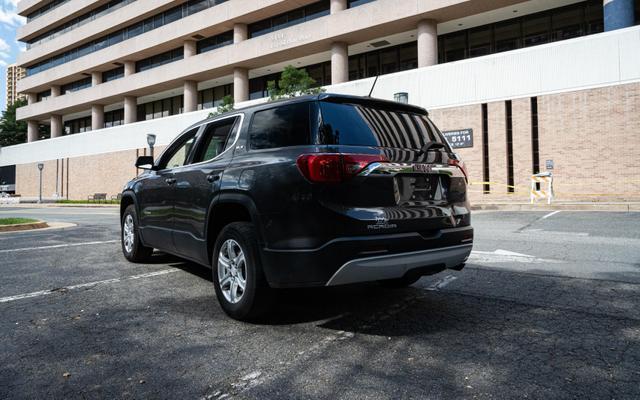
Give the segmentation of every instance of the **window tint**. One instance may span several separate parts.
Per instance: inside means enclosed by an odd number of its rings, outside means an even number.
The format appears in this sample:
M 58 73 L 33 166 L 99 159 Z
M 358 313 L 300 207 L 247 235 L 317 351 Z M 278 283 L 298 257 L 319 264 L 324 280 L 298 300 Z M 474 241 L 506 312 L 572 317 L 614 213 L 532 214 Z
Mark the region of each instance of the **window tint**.
M 170 153 L 162 157 L 167 162 L 163 162 L 160 169 L 173 168 L 179 167 L 185 165 L 189 154 L 192 147 L 194 143 L 195 138 L 198 128 L 194 128 L 183 136 L 178 144 Z
M 237 118 L 229 118 L 222 121 L 212 123 L 207 126 L 203 136 L 202 143 L 199 147 L 198 152 L 193 161 L 194 163 L 211 160 L 220 154 L 232 144 L 234 128 Z
M 250 145 L 252 149 L 263 149 L 310 144 L 310 131 L 309 110 L 310 104 L 307 102 L 282 106 L 262 111 L 256 112 L 253 117 L 249 131 L 250 141 Z
M 425 115 L 359 105 L 349 104 L 339 104 L 327 102 L 320 102 L 323 122 L 323 127 L 319 136 L 319 144 L 333 144 L 397 148 L 406 149 L 419 149 L 431 140 L 440 143 L 447 143 Z

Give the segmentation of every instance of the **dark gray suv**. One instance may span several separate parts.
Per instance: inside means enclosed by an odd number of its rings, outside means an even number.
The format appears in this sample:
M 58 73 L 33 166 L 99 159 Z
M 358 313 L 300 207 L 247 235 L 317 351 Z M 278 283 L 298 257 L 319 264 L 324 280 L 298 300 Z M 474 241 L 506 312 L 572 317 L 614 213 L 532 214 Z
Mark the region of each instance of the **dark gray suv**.
M 322 94 L 253 106 L 203 121 L 188 128 L 174 140 L 157 160 L 141 156 L 135 165 L 149 170 L 127 184 L 123 192 L 121 207 L 122 247 L 125 257 L 133 262 L 143 262 L 157 249 L 212 267 L 215 292 L 224 311 L 234 318 L 244 320 L 256 318 L 269 309 L 274 288 L 341 285 L 377 280 L 392 287 L 410 285 L 422 276 L 437 273 L 447 268 L 461 270 L 471 251 L 473 237 L 466 191 L 467 181 L 465 168 L 423 109 L 409 105 L 367 98 L 329 94 Z

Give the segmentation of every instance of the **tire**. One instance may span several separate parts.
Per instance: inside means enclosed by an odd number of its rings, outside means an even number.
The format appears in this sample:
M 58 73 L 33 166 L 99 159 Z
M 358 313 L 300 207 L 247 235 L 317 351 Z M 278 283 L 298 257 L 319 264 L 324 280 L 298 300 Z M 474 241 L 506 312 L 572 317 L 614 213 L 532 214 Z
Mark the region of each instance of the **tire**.
M 149 260 L 150 257 L 153 252 L 153 248 L 147 247 L 141 243 L 138 224 L 138 221 L 134 205 L 129 205 L 123 214 L 121 222 L 121 244 L 123 253 L 126 259 L 135 263 L 141 263 Z
M 401 278 L 379 281 L 382 286 L 389 288 L 404 288 L 410 286 L 418 281 L 422 276 L 418 275 L 419 276 L 411 275 L 406 275 Z
M 219 235 L 216 241 L 212 256 L 212 269 L 213 281 L 217 297 L 221 307 L 231 318 L 242 321 L 255 321 L 265 316 L 270 309 L 273 302 L 273 290 L 269 286 L 264 276 L 260 258 L 257 236 L 253 224 L 246 222 L 235 222 L 226 226 Z

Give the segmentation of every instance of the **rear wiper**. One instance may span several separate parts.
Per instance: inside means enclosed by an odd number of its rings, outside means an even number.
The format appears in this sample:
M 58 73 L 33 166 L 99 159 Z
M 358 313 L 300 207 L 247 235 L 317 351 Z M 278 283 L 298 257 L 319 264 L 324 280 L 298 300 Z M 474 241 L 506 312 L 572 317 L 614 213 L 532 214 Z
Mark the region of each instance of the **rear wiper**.
M 419 156 L 428 152 L 433 149 L 440 149 L 445 148 L 445 145 L 442 143 L 431 141 L 425 144 L 419 151 L 417 155 Z

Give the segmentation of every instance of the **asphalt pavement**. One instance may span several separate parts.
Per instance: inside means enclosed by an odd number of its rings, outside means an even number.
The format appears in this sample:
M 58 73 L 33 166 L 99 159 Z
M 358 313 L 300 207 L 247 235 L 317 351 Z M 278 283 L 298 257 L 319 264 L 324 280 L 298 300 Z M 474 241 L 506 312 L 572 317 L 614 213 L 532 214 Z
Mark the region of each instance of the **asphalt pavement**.
M 152 262 L 143 265 L 127 263 L 121 254 L 117 208 L 0 208 L 0 217 L 29 217 L 77 224 L 63 229 L 0 234 L 0 399 L 71 398 L 181 398 L 206 399 L 239 398 L 258 399 L 273 398 L 372 399 L 395 398 L 443 399 L 564 398 L 640 399 L 640 212 L 476 212 L 472 220 L 477 234 L 471 258 L 463 272 L 448 271 L 423 279 L 408 289 L 389 290 L 373 284 L 326 289 L 284 290 L 268 323 L 250 324 L 230 320 L 217 305 L 209 269 L 163 254 L 156 254 Z

